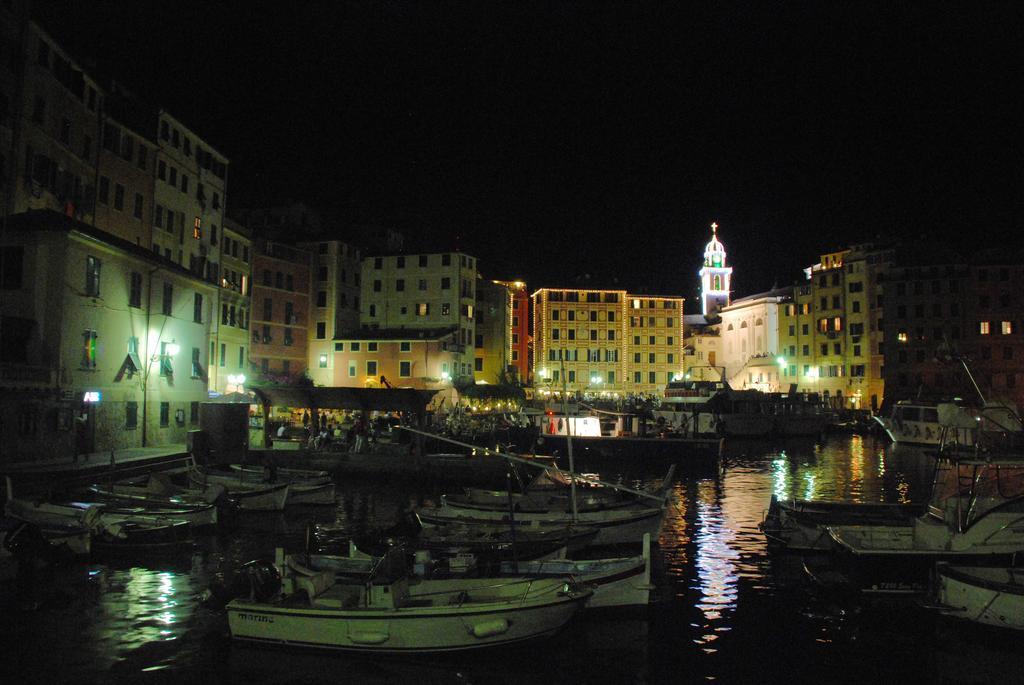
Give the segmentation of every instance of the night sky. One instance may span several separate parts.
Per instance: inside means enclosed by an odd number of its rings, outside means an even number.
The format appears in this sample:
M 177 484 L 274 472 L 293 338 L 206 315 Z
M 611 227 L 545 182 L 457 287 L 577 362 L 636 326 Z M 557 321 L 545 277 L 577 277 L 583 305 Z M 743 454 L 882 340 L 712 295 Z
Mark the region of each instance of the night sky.
M 821 251 L 882 237 L 946 242 L 961 248 L 979 239 L 1016 241 L 1022 217 L 1024 3 L 837 3 L 719 2 L 686 7 L 674 3 L 366 2 L 325 3 L 89 2 L 36 3 L 78 59 L 103 63 L 143 96 L 180 117 L 232 160 L 228 209 L 296 199 L 337 211 L 340 224 L 388 224 L 405 232 L 413 246 L 438 251 L 459 247 L 480 257 L 486 277 L 525 277 L 532 287 L 576 284 L 695 297 L 701 250 L 715 220 L 735 270 L 735 297 L 793 282 Z

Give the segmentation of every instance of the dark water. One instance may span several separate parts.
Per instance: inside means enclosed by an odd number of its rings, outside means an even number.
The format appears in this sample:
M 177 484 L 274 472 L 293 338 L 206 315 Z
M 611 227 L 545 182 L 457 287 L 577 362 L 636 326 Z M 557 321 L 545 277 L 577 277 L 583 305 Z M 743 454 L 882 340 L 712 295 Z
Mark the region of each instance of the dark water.
M 757 526 L 772 494 L 819 499 L 898 502 L 926 499 L 930 484 L 930 457 L 916 452 L 896 453 L 875 438 L 837 437 L 824 444 L 797 442 L 772 446 L 756 443 L 730 445 L 723 474 L 678 474 L 674 487 L 677 501 L 655 553 L 659 603 L 641 615 L 594 617 L 582 614 L 565 633 L 530 647 L 429 658 L 358 657 L 240 646 L 229 642 L 225 616 L 200 604 L 200 596 L 212 580 L 256 556 L 272 554 L 275 545 L 300 550 L 308 523 L 318 523 L 323 543 L 338 546 L 369 527 L 391 524 L 405 505 L 437 497 L 437 489 L 403 483 L 353 483 L 341 486 L 338 507 L 320 507 L 279 515 L 247 515 L 235 531 L 204 537 L 194 555 L 177 563 L 76 565 L 45 572 L 38 580 L 38 610 L 17 610 L 10 585 L 4 588 L 0 625 L 5 647 L 0 674 L 8 682 L 461 683 L 505 683 L 870 682 L 900 678 L 912 682 L 1024 682 L 1024 654 L 1018 637 L 996 634 L 943 619 L 910 602 L 868 604 L 821 594 L 804 578 L 799 558 L 770 558 Z M 601 469 L 603 477 L 653 481 L 659 474 L 619 468 Z

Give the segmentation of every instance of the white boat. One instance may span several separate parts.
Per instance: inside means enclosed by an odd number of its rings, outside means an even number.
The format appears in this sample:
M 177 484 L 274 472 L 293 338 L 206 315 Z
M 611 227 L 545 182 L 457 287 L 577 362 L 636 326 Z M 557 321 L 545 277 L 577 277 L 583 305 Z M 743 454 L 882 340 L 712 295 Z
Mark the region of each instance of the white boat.
M 232 499 L 236 500 L 240 509 L 254 511 L 283 511 L 289 501 L 291 484 L 287 483 L 275 484 L 251 483 L 235 476 L 213 474 L 194 466 L 189 469 L 189 479 L 192 484 L 204 490 L 211 485 L 221 485 L 226 489 Z
M 181 499 L 170 496 L 159 496 L 152 493 L 140 494 L 134 488 L 130 491 L 124 486 L 117 484 L 104 485 L 94 484 L 88 488 L 91 498 L 103 503 L 106 511 L 130 508 L 151 515 L 187 521 L 194 527 L 214 526 L 218 521 L 218 508 L 211 504 L 186 502 Z
M 985 434 L 975 427 L 974 450 L 963 452 L 955 442 L 949 451 L 945 442 L 940 453 L 930 501 L 924 514 L 912 520 L 911 525 L 836 525 L 825 528 L 840 553 L 838 560 L 854 583 L 869 592 L 888 593 L 918 592 L 923 590 L 928 575 L 937 561 L 948 561 L 956 565 L 996 565 L 1003 562 L 1011 564 L 1014 556 L 1024 551 L 1024 454 L 1011 451 L 987 451 Z M 944 404 L 938 411 L 944 428 L 970 424 L 975 419 L 962 408 Z
M 877 416 L 873 417 L 883 428 L 894 444 L 918 447 L 937 447 L 943 444 L 947 450 L 955 446 L 959 448 L 973 448 L 980 432 L 982 441 L 996 439 L 1000 436 L 1020 436 L 1022 427 L 1013 404 L 1000 401 L 980 402 L 979 407 L 967 407 L 960 399 L 951 401 L 901 400 L 894 405 L 888 417 Z M 950 415 L 944 419 L 940 414 L 940 406 Z
M 502 562 L 501 569 L 502 574 L 519 574 L 532 577 L 571 576 L 594 592 L 586 606 L 590 609 L 648 606 L 652 589 L 651 578 L 650 536 L 644 536 L 642 554 L 637 556 L 610 558 L 573 560 L 567 559 L 553 559 L 523 562 Z
M 311 484 L 316 483 L 327 483 L 332 481 L 330 473 L 323 470 L 299 469 L 284 467 L 277 467 L 273 469 L 275 480 L 283 482 Z M 251 478 L 261 482 L 268 476 L 268 469 L 264 467 L 240 464 L 231 464 L 229 468 L 233 471 L 243 473 L 246 478 Z
M 234 464 L 227 470 L 219 470 L 207 468 L 201 470 L 209 476 L 222 479 L 227 478 L 253 485 L 270 486 L 288 482 L 291 486 L 287 500 L 287 505 L 302 504 L 334 504 L 336 499 L 336 487 L 329 473 L 325 471 L 318 471 L 299 469 L 277 468 L 272 469 Z M 221 485 L 227 482 L 220 480 Z
M 976 567 L 954 566 L 943 563 L 937 565 L 936 608 L 943 614 L 987 625 L 1024 631 L 1024 568 L 1004 567 Z
M 758 527 L 766 537 L 770 549 L 793 552 L 827 552 L 833 550 L 833 543 L 826 529 L 829 525 L 876 525 L 907 526 L 912 525 L 913 519 L 923 513 L 925 506 L 916 504 L 862 503 L 834 501 L 818 501 L 794 499 L 781 499 L 773 495 L 768 509 Z
M 522 642 L 551 635 L 564 628 L 591 595 L 591 590 L 577 590 L 568 578 L 538 578 L 415 580 L 404 577 L 339 584 L 333 571 L 316 571 L 301 566 L 293 556 L 285 559 L 279 551 L 279 562 L 273 566 L 282 575 L 281 587 L 264 598 L 234 599 L 226 605 L 233 639 L 284 645 L 385 653 L 426 653 L 467 650 Z M 258 571 L 264 577 L 269 570 L 265 568 Z
M 598 532 L 592 543 L 594 545 L 637 544 L 647 533 L 655 540 L 660 534 L 668 505 L 667 500 L 661 507 L 628 507 L 579 512 L 576 519 L 580 525 L 597 528 Z M 441 525 L 455 523 L 475 524 L 479 523 L 524 526 L 564 526 L 573 521 L 572 513 L 560 508 L 544 511 L 516 512 L 511 520 L 508 511 L 492 510 L 469 510 L 450 506 L 442 502 L 441 506 L 420 508 L 417 513 L 424 524 Z
M 894 404 L 888 417 L 875 415 L 874 419 L 880 424 L 894 444 L 902 445 L 938 447 L 942 439 L 942 428 L 939 423 L 937 402 L 902 400 Z

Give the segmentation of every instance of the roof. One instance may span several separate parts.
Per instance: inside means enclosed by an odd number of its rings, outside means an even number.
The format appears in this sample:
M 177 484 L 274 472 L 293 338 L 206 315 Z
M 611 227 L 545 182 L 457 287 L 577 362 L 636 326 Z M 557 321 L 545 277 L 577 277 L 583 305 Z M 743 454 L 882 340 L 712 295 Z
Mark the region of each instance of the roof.
M 216 284 L 207 281 L 183 266 L 152 251 L 58 212 L 50 209 L 41 209 L 10 215 L 5 228 L 12 231 L 56 231 L 69 233 L 74 231 L 116 248 L 168 271 L 178 273 L 210 288 L 217 288 Z
M 454 334 L 457 329 L 453 327 L 445 327 L 443 328 L 417 329 L 378 329 L 364 328 L 335 335 L 334 340 L 358 340 L 379 341 L 384 340 L 405 341 L 428 340 L 439 340 Z
M 440 390 L 393 389 L 326 387 L 265 386 L 249 388 L 258 398 L 274 406 L 280 406 L 325 409 L 344 409 L 368 411 L 389 411 L 422 412 Z
M 763 292 L 752 294 L 731 301 L 730 307 L 737 304 L 741 304 L 750 303 L 757 300 L 767 298 L 782 298 L 791 297 L 793 292 L 793 286 L 785 286 L 787 287 L 776 288 Z

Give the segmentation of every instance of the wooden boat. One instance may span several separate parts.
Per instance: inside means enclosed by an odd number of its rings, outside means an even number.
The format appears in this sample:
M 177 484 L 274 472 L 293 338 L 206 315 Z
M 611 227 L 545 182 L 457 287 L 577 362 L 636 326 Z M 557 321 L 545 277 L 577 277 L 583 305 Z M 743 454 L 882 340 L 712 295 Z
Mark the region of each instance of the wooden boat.
M 240 509 L 252 511 L 283 511 L 289 500 L 291 485 L 287 483 L 274 484 L 250 483 L 236 476 L 216 474 L 192 465 L 188 472 L 190 481 L 195 486 L 204 490 L 211 485 L 219 485 L 225 488 L 231 498 L 237 501 Z
M 91 532 L 91 551 L 113 552 L 126 551 L 153 553 L 171 552 L 190 547 L 194 544 L 189 523 L 178 519 L 152 515 L 141 509 L 119 508 L 108 509 L 107 505 L 96 503 L 31 501 L 15 497 L 8 477 L 8 498 L 4 510 L 9 517 L 35 524 L 44 529 L 55 525 L 83 527 Z
M 935 608 L 946 615 L 987 625 L 1024 631 L 1024 568 L 1006 567 L 980 567 L 954 566 L 941 562 L 936 568 L 937 587 Z
M 592 545 L 638 544 L 646 532 L 654 538 L 660 535 L 668 503 L 658 507 L 628 507 L 579 512 L 577 518 L 578 524 L 599 529 Z M 469 510 L 453 507 L 444 503 L 436 507 L 421 507 L 417 513 L 424 524 L 440 525 L 455 523 L 516 525 L 517 529 L 534 526 L 550 526 L 563 527 L 573 521 L 571 512 L 567 512 L 560 508 L 545 511 L 517 512 L 511 520 L 508 511 L 490 510 Z
M 832 501 L 786 500 L 773 495 L 768 510 L 759 526 L 773 551 L 811 552 L 830 552 L 834 547 L 826 528 L 830 525 L 876 525 L 907 526 L 912 525 L 913 519 L 923 513 L 925 506 L 920 504 L 857 503 Z
M 218 508 L 212 504 L 188 502 L 179 497 L 154 495 L 150 493 L 142 494 L 126 489 L 133 486 L 123 486 L 117 483 L 108 485 L 94 484 L 88 488 L 89 498 L 105 504 L 108 511 L 126 507 L 143 510 L 152 515 L 187 521 L 194 527 L 200 527 L 216 525 L 218 521 Z
M 570 553 L 585 548 L 597 538 L 599 532 L 598 528 L 581 525 L 547 526 L 512 526 L 490 523 L 451 523 L 424 526 L 413 544 L 418 548 L 438 552 L 449 550 L 467 551 L 478 556 L 507 559 L 515 557 L 523 559 L 534 559 L 549 555 L 565 547 Z
M 540 578 L 417 580 L 406 577 L 372 577 L 368 582 L 338 583 L 334 572 L 311 570 L 279 552 L 279 563 L 270 567 L 280 573 L 280 587 L 257 598 L 254 590 L 248 598 L 231 600 L 226 607 L 233 639 L 285 645 L 383 653 L 427 653 L 466 650 L 517 643 L 552 635 L 563 628 L 591 595 L 591 591 L 577 589 L 568 578 Z M 271 570 L 263 566 L 255 572 L 265 578 Z
M 208 467 L 202 470 L 210 476 L 223 479 L 232 479 L 252 485 L 268 486 L 286 483 L 291 485 L 287 501 L 287 505 L 302 504 L 334 504 L 336 497 L 336 487 L 328 472 L 298 469 L 271 469 L 234 464 L 227 470 L 214 469 Z M 220 484 L 227 484 L 222 479 Z

